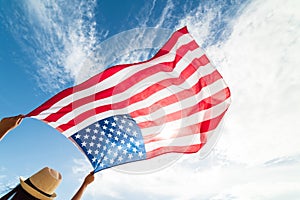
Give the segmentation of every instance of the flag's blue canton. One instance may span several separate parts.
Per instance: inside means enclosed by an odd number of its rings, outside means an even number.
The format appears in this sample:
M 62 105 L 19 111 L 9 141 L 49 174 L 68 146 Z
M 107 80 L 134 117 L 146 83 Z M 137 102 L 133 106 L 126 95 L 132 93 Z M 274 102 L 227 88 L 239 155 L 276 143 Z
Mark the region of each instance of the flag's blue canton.
M 145 148 L 143 140 L 140 129 L 134 120 L 128 115 L 117 115 L 99 121 L 79 131 L 71 136 L 71 137 L 85 153 L 93 166 L 96 172 L 106 168 L 130 162 L 146 159 L 146 155 Z

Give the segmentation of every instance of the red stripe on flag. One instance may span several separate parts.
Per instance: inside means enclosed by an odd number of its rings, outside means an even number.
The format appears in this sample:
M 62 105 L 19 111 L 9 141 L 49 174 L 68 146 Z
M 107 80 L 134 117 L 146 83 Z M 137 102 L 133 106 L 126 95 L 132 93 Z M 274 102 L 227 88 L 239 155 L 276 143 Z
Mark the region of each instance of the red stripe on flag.
M 146 144 L 163 140 L 169 140 L 167 139 L 177 138 L 190 135 L 197 134 L 204 134 L 217 128 L 218 125 L 222 119 L 227 110 L 227 108 L 223 113 L 216 117 L 208 120 L 199 122 L 196 124 L 195 124 L 172 131 L 178 133 L 170 136 L 166 138 L 162 136 L 158 135 L 161 133 L 155 133 L 144 136 L 143 135 L 144 143 Z M 200 128 L 203 126 L 204 126 L 204 128 Z M 201 141 L 203 141 L 202 138 Z
M 47 101 L 37 108 L 28 114 L 27 113 L 26 117 L 35 116 L 39 115 L 41 112 L 50 108 L 56 103 L 68 96 L 76 92 L 84 90 L 92 86 L 93 86 L 109 77 L 130 65 L 129 64 L 127 65 L 120 65 L 109 68 L 108 69 L 80 84 L 73 87 L 68 88 L 60 92 Z
M 165 45 L 157 52 L 153 58 L 153 59 L 164 55 L 170 52 L 170 51 L 174 46 L 180 37 L 185 34 L 189 34 L 188 33 L 187 27 L 183 27 L 183 28 L 177 31 L 172 35 L 171 39 L 167 41 Z
M 78 124 L 86 119 L 87 118 L 96 115 L 97 113 L 101 113 L 108 110 L 111 110 L 111 105 L 103 105 L 105 106 L 101 106 L 94 109 L 90 110 L 87 111 L 82 113 L 75 118 L 64 124 L 62 124 L 55 129 L 62 131 L 60 132 L 62 132 L 67 130 Z
M 146 153 L 146 158 L 149 159 L 163 154 L 170 153 L 195 153 L 199 151 L 199 150 L 204 144 L 200 143 L 202 144 L 198 144 L 186 146 L 169 146 L 161 147 L 157 149 L 150 151 Z

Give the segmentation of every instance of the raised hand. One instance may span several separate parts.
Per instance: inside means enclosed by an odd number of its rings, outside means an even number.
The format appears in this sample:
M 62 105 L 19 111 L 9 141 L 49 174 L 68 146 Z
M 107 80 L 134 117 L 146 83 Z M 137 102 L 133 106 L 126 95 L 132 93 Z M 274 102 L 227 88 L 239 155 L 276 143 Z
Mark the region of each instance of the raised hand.
M 20 114 L 20 115 L 12 117 L 3 118 L 0 122 L 0 140 L 2 140 L 7 133 L 11 130 L 18 126 L 21 122 L 24 117 L 24 115 Z

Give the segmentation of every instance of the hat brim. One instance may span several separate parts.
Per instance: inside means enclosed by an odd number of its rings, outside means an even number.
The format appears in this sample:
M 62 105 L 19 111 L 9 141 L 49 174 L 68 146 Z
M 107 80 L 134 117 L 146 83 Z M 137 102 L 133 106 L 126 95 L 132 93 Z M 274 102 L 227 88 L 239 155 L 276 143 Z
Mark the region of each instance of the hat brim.
M 46 196 L 33 188 L 26 183 L 24 178 L 22 177 L 20 177 L 20 184 L 23 189 L 31 195 L 39 199 L 44 200 L 52 200 L 57 196 L 56 193 L 53 193 L 50 197 Z

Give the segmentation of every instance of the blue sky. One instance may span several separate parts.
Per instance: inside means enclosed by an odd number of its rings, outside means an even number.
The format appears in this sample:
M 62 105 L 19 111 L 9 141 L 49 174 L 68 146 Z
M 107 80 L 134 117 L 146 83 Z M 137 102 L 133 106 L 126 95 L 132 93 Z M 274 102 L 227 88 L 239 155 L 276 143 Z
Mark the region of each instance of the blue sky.
M 233 0 L 229 1 L 160 1 L 128 1 L 64 1 L 56 2 L 51 0 L 7 1 L 1 0 L 0 5 L 0 117 L 28 113 L 60 90 L 78 83 L 112 65 L 118 63 L 141 61 L 151 57 L 176 29 L 187 26 L 192 35 L 201 46 L 221 73 L 231 89 L 233 102 L 222 125 L 219 140 L 211 153 L 204 158 L 201 153 L 183 156 L 175 163 L 159 171 L 137 175 L 124 173 L 111 169 L 96 174 L 96 180 L 88 189 L 83 199 L 183 199 L 297 199 L 300 195 L 299 181 L 300 153 L 299 120 L 300 80 L 299 59 L 297 53 L 300 49 L 300 26 L 299 3 L 292 0 L 285 2 L 284 9 L 280 0 L 254 1 Z M 58 199 L 69 199 L 80 185 L 83 178 L 92 168 L 81 152 L 69 141 L 54 129 L 35 119 L 25 119 L 19 127 L 8 134 L 0 143 L 0 194 L 17 185 L 19 176 L 27 177 L 45 166 L 49 166 L 61 172 L 64 180 L 57 190 Z M 146 34 L 150 32 L 157 37 L 155 42 Z M 135 37 L 137 33 L 144 40 L 139 40 Z

